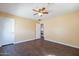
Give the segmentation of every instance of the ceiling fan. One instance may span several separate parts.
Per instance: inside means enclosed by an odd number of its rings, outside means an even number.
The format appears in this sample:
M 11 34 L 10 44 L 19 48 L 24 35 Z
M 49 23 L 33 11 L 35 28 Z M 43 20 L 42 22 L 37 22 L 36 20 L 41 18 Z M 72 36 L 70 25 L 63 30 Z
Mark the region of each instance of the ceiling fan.
M 48 12 L 47 8 L 43 7 L 38 9 L 33 9 L 33 11 L 37 13 L 33 14 L 36 15 L 43 16 L 44 14 L 48 14 Z

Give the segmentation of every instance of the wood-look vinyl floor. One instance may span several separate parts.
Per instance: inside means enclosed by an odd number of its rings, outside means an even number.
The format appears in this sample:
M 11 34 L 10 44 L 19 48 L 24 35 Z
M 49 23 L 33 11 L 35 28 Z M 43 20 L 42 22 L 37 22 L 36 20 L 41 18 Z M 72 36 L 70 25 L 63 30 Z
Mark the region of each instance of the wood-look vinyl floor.
M 48 55 L 55 56 L 79 56 L 79 49 L 74 48 L 67 46 L 56 43 L 47 41 L 46 40 L 36 39 L 38 40 L 34 40 L 30 41 L 17 44 L 13 45 L 8 45 L 0 48 L 0 56 L 50 56 Z

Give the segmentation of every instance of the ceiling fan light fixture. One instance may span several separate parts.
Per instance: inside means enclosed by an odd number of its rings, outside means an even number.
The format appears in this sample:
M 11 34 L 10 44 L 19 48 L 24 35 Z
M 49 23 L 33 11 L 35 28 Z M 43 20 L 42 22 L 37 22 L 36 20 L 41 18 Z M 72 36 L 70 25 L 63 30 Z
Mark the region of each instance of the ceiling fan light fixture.
M 39 17 L 40 16 L 44 15 L 42 13 L 38 13 Z
M 33 9 L 34 12 L 36 12 L 34 15 L 42 16 L 46 14 L 48 14 L 48 9 L 45 7 L 44 7 L 37 9 Z

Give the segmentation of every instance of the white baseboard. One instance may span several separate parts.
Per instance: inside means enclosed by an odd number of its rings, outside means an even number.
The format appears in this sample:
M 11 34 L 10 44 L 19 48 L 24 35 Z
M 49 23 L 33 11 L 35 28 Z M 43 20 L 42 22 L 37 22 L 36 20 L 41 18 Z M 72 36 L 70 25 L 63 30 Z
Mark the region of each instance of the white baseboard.
M 79 49 L 79 46 L 72 45 L 61 42 L 56 41 L 54 40 L 46 39 L 44 39 L 48 41 L 57 43 L 62 44 L 68 46 Z
M 16 44 L 29 41 L 30 41 L 35 39 L 29 39 L 29 40 L 17 41 L 13 42 L 13 44 Z M 3 45 L 0 45 L 1 48 Z
M 14 44 L 25 42 L 30 41 L 35 39 L 29 39 L 29 40 L 17 41 L 14 42 Z

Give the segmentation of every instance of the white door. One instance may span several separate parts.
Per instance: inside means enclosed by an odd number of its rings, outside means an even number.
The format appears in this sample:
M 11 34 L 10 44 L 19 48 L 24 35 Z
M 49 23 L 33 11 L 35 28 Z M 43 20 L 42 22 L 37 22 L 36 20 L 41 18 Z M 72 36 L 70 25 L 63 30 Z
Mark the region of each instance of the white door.
M 36 39 L 39 39 L 40 37 L 40 24 L 37 23 L 36 26 Z
M 3 31 L 2 38 L 2 45 L 5 45 L 14 43 L 15 35 L 14 31 L 15 27 L 15 20 L 13 19 L 12 19 L 7 18 L 3 19 L 3 29 L 2 33 Z

